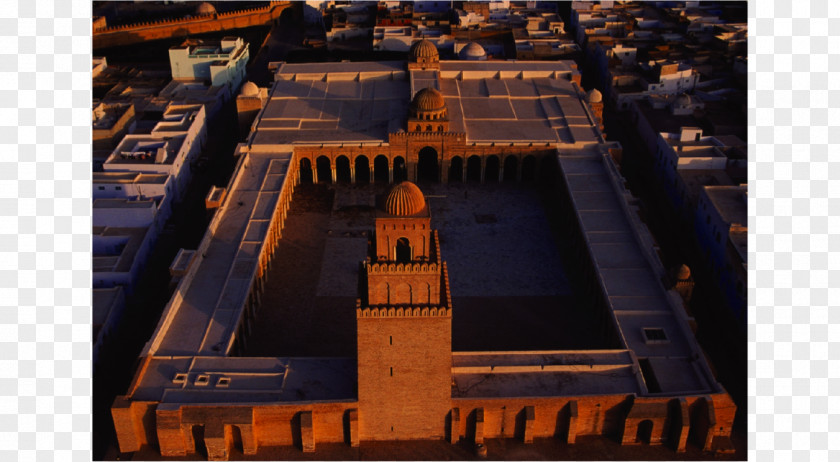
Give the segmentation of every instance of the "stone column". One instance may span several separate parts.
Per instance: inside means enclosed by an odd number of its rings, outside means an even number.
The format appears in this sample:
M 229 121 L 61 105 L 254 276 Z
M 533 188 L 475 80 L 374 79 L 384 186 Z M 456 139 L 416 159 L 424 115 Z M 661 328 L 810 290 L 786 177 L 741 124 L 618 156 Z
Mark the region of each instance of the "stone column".
M 375 178 L 374 173 L 375 175 L 375 170 L 373 164 L 374 163 L 371 163 L 369 168 L 370 170 L 369 177 L 369 181 L 370 183 L 374 183 L 375 182 Z
M 500 167 L 498 177 L 498 182 L 501 183 L 504 181 L 504 168 L 503 163 Z
M 568 403 L 569 413 L 568 431 L 567 438 L 567 444 L 574 444 L 576 439 L 577 431 L 578 409 L 578 404 L 576 400 L 573 400 Z
M 676 426 L 679 431 L 675 432 L 677 437 L 676 446 L 676 452 L 686 452 L 686 447 L 690 425 L 689 407 L 685 398 L 679 398 L 677 409 L 679 410 L 679 415 L 675 415 Z
M 258 449 L 257 442 L 253 429 L 253 425 L 239 425 L 240 433 L 242 441 L 243 453 L 246 455 L 256 455 Z
M 215 461 L 223 461 L 228 460 L 228 445 L 229 441 L 224 430 L 224 425 L 219 422 L 212 425 L 209 424 L 205 426 L 205 433 L 204 440 L 208 455 L 208 460 Z
M 349 425 L 350 445 L 352 447 L 359 447 L 359 434 L 358 413 L 358 409 L 351 409 L 347 411 L 348 425 Z
M 524 411 L 524 423 L 525 425 L 523 437 L 523 442 L 527 444 L 533 443 L 534 434 L 535 430 L 535 410 L 534 406 L 525 406 Z
M 131 402 L 124 396 L 117 396 L 112 405 L 111 412 L 118 440 L 119 448 L 121 452 L 132 452 L 137 451 L 141 448 L 141 443 L 138 437 L 135 424 L 135 419 L 131 407 Z
M 356 171 L 355 166 L 351 166 L 350 170 L 351 176 L 351 184 L 355 184 L 356 182 Z
M 455 444 L 459 441 L 460 433 L 460 415 L 459 408 L 452 408 L 450 412 L 450 425 L 449 440 L 451 444 Z
M 315 445 L 313 424 L 311 411 L 304 411 L 300 413 L 300 426 L 302 450 L 304 452 L 315 452 Z
M 389 182 L 391 185 L 394 181 L 394 171 L 393 162 L 389 162 Z
M 475 428 L 474 443 L 479 444 L 484 442 L 484 412 L 483 408 L 475 408 Z
M 466 158 L 465 160 L 462 164 L 462 183 L 466 183 L 467 179 L 467 165 Z
M 332 183 L 335 184 L 337 180 L 337 176 L 336 167 L 333 165 L 331 165 L 331 173 Z

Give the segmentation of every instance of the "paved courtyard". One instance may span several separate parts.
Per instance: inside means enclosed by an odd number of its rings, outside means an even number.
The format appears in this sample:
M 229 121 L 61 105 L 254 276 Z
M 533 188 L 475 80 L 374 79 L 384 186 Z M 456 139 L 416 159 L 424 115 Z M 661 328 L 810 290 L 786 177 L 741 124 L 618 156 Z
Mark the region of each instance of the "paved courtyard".
M 519 184 L 469 185 L 420 185 L 431 208 L 433 228 L 439 230 L 442 257 L 448 264 L 453 304 L 453 349 L 459 351 L 564 349 L 601 348 L 601 340 L 592 334 L 595 330 L 591 312 L 579 305 L 565 276 L 566 270 L 539 194 L 533 186 Z M 364 260 L 375 213 L 375 195 L 387 192 L 388 185 L 302 185 L 295 193 L 286 226 L 271 268 L 262 307 L 245 355 L 252 356 L 355 356 L 355 300 L 357 296 L 359 264 Z

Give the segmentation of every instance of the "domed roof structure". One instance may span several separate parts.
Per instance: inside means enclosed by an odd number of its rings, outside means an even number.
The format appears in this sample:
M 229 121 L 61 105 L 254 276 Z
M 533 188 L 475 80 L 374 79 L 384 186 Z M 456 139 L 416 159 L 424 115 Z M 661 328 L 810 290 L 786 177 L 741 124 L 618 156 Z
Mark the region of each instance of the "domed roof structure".
M 602 102 L 602 93 L 597 89 L 594 88 L 588 92 L 587 95 L 587 99 L 589 103 L 598 103 Z
M 392 188 L 385 201 L 384 208 L 387 213 L 398 216 L 409 216 L 414 215 L 420 212 L 426 207 L 425 198 L 419 188 L 412 182 L 404 181 Z
M 242 85 L 241 95 L 251 97 L 255 97 L 259 95 L 259 89 L 255 83 L 249 81 Z
M 479 44 L 475 42 L 470 42 L 464 47 L 463 47 L 459 53 L 459 59 L 464 60 L 480 60 L 486 58 L 486 52 L 484 48 Z
M 409 55 L 412 60 L 417 60 L 420 58 L 433 58 L 437 59 L 439 55 L 437 47 L 431 42 L 425 38 L 414 43 L 409 50 Z
M 684 264 L 682 265 L 681 265 L 677 271 L 676 276 L 678 280 L 685 280 L 690 278 L 691 276 L 691 272 L 688 266 Z
M 428 87 L 417 92 L 414 97 L 411 103 L 415 110 L 420 111 L 434 111 L 442 109 L 445 107 L 445 101 L 443 95 L 438 90 Z
M 207 2 L 203 2 L 197 6 L 196 11 L 196 16 L 215 14 L 216 10 L 214 6 Z

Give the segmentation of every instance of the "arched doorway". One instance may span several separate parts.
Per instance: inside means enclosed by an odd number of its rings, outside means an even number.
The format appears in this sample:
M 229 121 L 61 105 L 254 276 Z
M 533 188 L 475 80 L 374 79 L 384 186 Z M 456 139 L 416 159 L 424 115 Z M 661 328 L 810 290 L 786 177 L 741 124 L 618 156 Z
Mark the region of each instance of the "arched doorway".
M 398 239 L 396 244 L 395 253 L 395 258 L 397 262 L 406 263 L 411 261 L 412 257 L 410 244 L 408 239 L 403 237 Z
M 510 155 L 504 160 L 504 181 L 516 181 L 517 177 L 518 160 L 516 156 Z
M 374 160 L 374 181 L 377 182 L 388 183 L 389 179 L 389 169 L 388 160 L 386 156 L 382 155 L 377 155 Z
M 523 159 L 522 168 L 522 181 L 533 181 L 535 178 L 536 162 L 536 158 L 532 155 L 528 155 Z
M 393 178 L 395 185 L 401 182 L 407 180 L 407 175 L 406 164 L 404 158 L 400 156 L 394 157 L 394 166 Z
M 342 155 L 336 159 L 336 176 L 337 182 L 341 182 L 348 183 L 351 181 L 351 175 L 350 164 L 349 160 L 346 156 Z
M 191 431 L 194 443 L 194 452 L 206 458 L 208 455 L 205 440 L 205 425 L 193 425 Z
M 330 160 L 325 156 L 321 156 L 316 159 L 317 178 L 319 183 L 331 183 L 332 178 Z
M 226 426 L 226 430 L 230 427 L 230 438 L 232 443 L 233 449 L 241 453 L 244 453 L 244 446 L 240 427 L 237 425 L 230 426 Z
M 462 157 L 456 156 L 451 159 L 450 166 L 448 174 L 448 183 L 461 183 L 463 180 L 463 162 Z
M 418 182 L 438 182 L 438 153 L 433 147 L 425 147 L 420 150 L 418 157 L 418 165 L 417 178 Z
M 354 164 L 355 166 L 355 177 L 356 183 L 365 183 L 365 184 L 370 182 L 370 171 L 369 162 L 366 156 L 360 155 L 355 158 Z
M 311 184 L 313 181 L 313 176 L 312 167 L 310 159 L 306 158 L 302 158 L 299 163 L 300 167 L 299 168 L 300 182 L 304 184 Z
M 467 163 L 467 182 L 481 182 L 481 159 L 478 155 L 473 155 L 468 158 Z
M 491 155 L 486 158 L 485 177 L 485 182 L 491 183 L 498 182 L 499 178 L 499 172 L 500 164 L 498 156 L 494 155 Z
M 653 422 L 647 419 L 642 421 L 638 424 L 636 438 L 636 443 L 648 444 L 650 443 L 653 427 Z

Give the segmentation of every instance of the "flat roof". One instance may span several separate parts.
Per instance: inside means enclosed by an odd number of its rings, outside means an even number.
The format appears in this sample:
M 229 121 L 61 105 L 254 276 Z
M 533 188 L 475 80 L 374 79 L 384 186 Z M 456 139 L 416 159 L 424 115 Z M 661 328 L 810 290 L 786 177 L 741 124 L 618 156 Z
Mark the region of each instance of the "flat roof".
M 116 272 L 120 273 L 129 271 L 133 264 L 137 252 L 147 233 L 151 227 L 125 227 L 103 226 L 93 226 L 92 231 L 94 239 L 98 236 L 103 237 L 122 237 L 126 238 L 124 246 L 118 255 L 106 255 L 94 253 L 92 259 L 94 273 L 101 272 Z
M 316 401 L 355 400 L 356 368 L 355 358 L 279 358 L 178 356 L 174 357 L 152 357 L 144 364 L 143 375 L 129 395 L 135 400 L 185 404 L 210 403 L 222 401 L 228 404 L 235 403 L 306 402 Z
M 227 352 L 239 321 L 257 266 L 260 248 L 265 242 L 265 237 L 283 187 L 292 155 L 290 151 L 269 154 L 249 153 L 237 175 L 224 203 L 216 215 L 217 225 L 211 224 L 213 231 L 206 233 L 201 248 L 191 266 L 192 277 L 186 277 L 178 287 L 183 293 L 172 301 L 163 318 L 166 322 L 155 331 L 148 354 L 160 355 L 195 355 L 224 356 Z
M 115 303 L 122 297 L 123 289 L 121 286 L 107 288 L 93 288 L 92 293 L 92 322 L 93 326 L 100 326 L 105 323 Z
M 714 207 L 717 209 L 723 220 L 731 224 L 737 224 L 746 227 L 748 222 L 747 199 L 747 186 L 743 185 L 733 186 L 703 186 L 705 191 Z
M 541 142 L 571 144 L 596 143 L 599 138 L 595 124 L 570 79 L 574 70 L 567 61 L 542 62 L 504 61 L 441 61 L 439 70 L 406 70 L 404 61 L 281 64 L 277 71 L 269 100 L 259 117 L 250 145 L 388 142 L 388 134 L 405 130 L 409 104 L 415 92 L 426 87 L 438 88 L 443 94 L 449 111 L 450 131 L 466 133 L 467 142 Z
M 109 171 L 107 172 L 93 172 L 92 182 L 95 184 L 100 183 L 115 183 L 156 184 L 165 184 L 169 177 L 167 174 L 156 174 L 137 172 L 123 172 Z
M 577 216 L 581 223 L 585 242 L 590 251 L 602 291 L 608 303 L 622 343 L 640 359 L 648 359 L 663 393 L 708 392 L 716 387 L 690 330 L 683 309 L 664 288 L 661 281 L 665 271 L 660 264 L 654 267 L 655 256 L 648 253 L 653 246 L 649 236 L 641 232 L 643 226 L 636 216 L 627 213 L 618 185 L 612 180 L 608 164 L 607 155 L 591 150 L 573 154 L 559 154 L 558 158 Z M 665 343 L 648 343 L 643 335 L 642 328 L 661 328 L 669 341 Z M 610 193 L 618 200 L 607 199 Z M 606 193 L 599 196 L 592 193 Z

